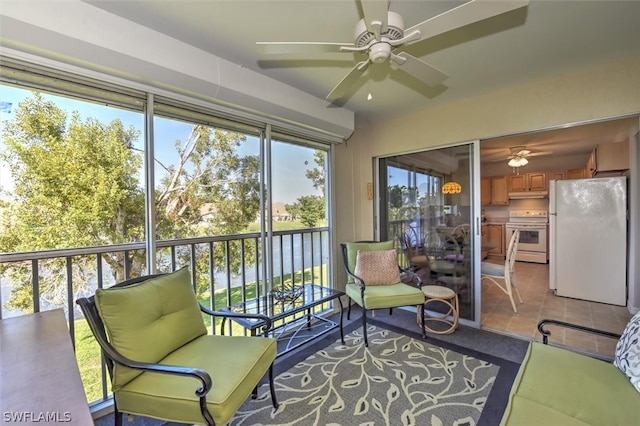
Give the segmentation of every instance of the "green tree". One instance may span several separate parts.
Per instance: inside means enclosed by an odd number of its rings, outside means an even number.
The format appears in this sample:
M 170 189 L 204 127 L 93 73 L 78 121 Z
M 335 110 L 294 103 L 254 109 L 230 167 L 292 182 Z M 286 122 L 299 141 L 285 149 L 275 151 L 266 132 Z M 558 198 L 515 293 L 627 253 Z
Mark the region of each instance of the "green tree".
M 325 219 L 325 204 L 324 197 L 311 195 L 307 196 L 303 196 L 299 197 L 294 205 L 286 205 L 287 211 L 293 215 L 292 210 L 297 212 L 298 216 L 296 217 L 307 227 L 313 227 L 317 226 L 319 221 Z
M 293 221 L 294 220 L 298 220 L 300 217 L 302 212 L 301 207 L 299 200 L 298 201 L 292 204 L 285 204 L 285 208 L 287 212 L 291 215 Z
M 406 186 L 401 186 L 397 184 L 388 187 L 388 202 L 390 207 L 393 208 L 398 209 L 402 207 L 404 203 L 404 195 L 407 190 Z
M 246 139 L 243 134 L 196 125 L 185 140 L 174 142 L 180 159 L 176 165 L 164 165 L 157 162 L 166 173 L 161 180 L 160 190 L 156 192 L 157 220 L 157 235 L 159 239 L 187 238 L 199 235 L 223 235 L 240 233 L 256 219 L 260 206 L 259 156 L 240 156 L 236 151 Z M 225 265 L 228 257 L 231 272 L 237 272 L 243 263 L 250 264 L 255 262 L 253 241 L 245 241 L 243 256 L 240 256 L 242 244 L 238 240 L 229 242 L 228 250 L 223 244 L 214 245 L 214 260 L 216 265 Z M 201 292 L 207 290 L 208 278 L 204 276 L 209 270 L 207 246 L 197 247 L 196 269 L 204 278 L 197 280 Z M 186 247 L 178 253 L 185 263 L 192 255 Z
M 294 219 L 299 220 L 307 227 L 314 227 L 318 225 L 319 221 L 325 219 L 325 201 L 324 196 L 303 196 L 298 198 L 295 203 L 284 206 Z M 305 176 L 312 181 L 314 188 L 319 190 L 324 194 L 326 170 L 325 151 L 316 150 L 314 153 L 314 162 L 316 167 L 307 170 Z
M 96 245 L 98 241 L 113 243 L 124 243 L 138 240 L 144 225 L 144 207 L 141 211 L 137 206 L 144 205 L 144 194 L 139 188 L 137 172 L 142 159 L 130 149 L 139 135 L 135 129 L 125 129 L 119 119 L 105 125 L 92 117 L 83 121 L 75 111 L 68 120 L 65 112 L 39 95 L 24 100 L 15 111 L 15 119 L 7 123 L 4 134 L 5 152 L 2 157 L 9 166 L 14 182 L 14 190 L 4 213 L 0 243 L 3 252 L 17 252 Z M 39 277 L 40 289 L 45 299 L 56 301 L 63 297 L 66 285 L 64 260 L 40 260 L 40 270 L 47 272 Z M 14 283 L 11 306 L 24 308 L 31 305 L 30 264 L 9 264 L 7 272 Z M 83 266 L 87 259 L 74 262 L 73 275 L 77 290 L 86 279 Z M 105 260 L 116 272 L 124 262 L 123 253 L 105 256 Z
M 314 188 L 318 189 L 324 193 L 325 181 L 326 168 L 325 163 L 325 152 L 317 149 L 314 153 L 314 160 L 316 167 L 306 171 L 306 177 L 310 179 L 313 183 Z
M 9 165 L 14 183 L 14 192 L 7 197 L 0 227 L 0 252 L 20 252 L 132 242 L 144 240 L 145 207 L 144 192 L 138 177 L 143 156 L 132 147 L 140 135 L 134 128 L 125 129 L 120 119 L 105 124 L 94 118 L 82 119 L 76 111 L 68 118 L 65 111 L 37 94 L 20 103 L 12 121 L 7 122 L 3 136 L 5 147 L 2 159 Z M 161 180 L 156 192 L 157 234 L 159 239 L 169 239 L 238 232 L 254 221 L 259 208 L 258 157 L 240 157 L 235 150 L 244 140 L 244 135 L 196 125 L 184 143 L 177 141 L 178 163 L 166 166 L 158 162 Z M 40 261 L 39 285 L 42 297 L 53 303 L 60 303 L 66 295 L 66 265 L 64 260 L 44 259 Z M 28 309 L 32 303 L 31 264 L 11 263 L 4 265 L 0 271 L 8 274 L 14 285 L 10 306 Z M 106 253 L 103 258 L 113 272 L 115 281 L 122 281 L 125 262 L 129 265 L 131 277 L 143 274 L 145 267 L 144 253 L 133 251 L 126 260 L 123 253 Z M 90 281 L 85 272 L 95 270 L 95 257 L 73 258 L 72 275 L 76 294 Z M 231 245 L 232 253 L 224 253 L 225 247 L 215 247 L 216 264 L 225 264 L 221 261 L 226 254 L 233 260 L 232 267 L 240 268 L 241 259 L 234 255 L 239 247 Z M 206 269 L 205 249 L 202 249 L 194 260 L 199 271 Z M 202 207 L 205 203 L 212 206 L 214 214 L 204 217 Z M 186 250 L 179 254 L 185 263 L 191 254 Z

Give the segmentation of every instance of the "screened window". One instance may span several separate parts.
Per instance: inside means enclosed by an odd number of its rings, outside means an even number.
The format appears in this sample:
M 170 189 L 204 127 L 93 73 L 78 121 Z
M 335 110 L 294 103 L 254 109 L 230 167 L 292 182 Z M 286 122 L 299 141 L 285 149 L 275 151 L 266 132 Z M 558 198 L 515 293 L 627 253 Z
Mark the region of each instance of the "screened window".
M 199 302 L 217 308 L 258 297 L 283 284 L 309 282 L 328 286 L 329 233 L 327 201 L 329 144 L 301 133 L 203 106 L 198 102 L 191 104 L 55 70 L 2 58 L 0 73 L 0 294 L 0 318 L 62 307 L 65 311 L 78 356 L 78 362 L 89 402 L 108 398 L 107 372 L 100 362 L 100 353 L 74 303 L 76 299 L 129 278 L 190 266 Z M 230 333 L 240 332 L 229 324 Z M 216 331 L 220 324 L 208 324 Z

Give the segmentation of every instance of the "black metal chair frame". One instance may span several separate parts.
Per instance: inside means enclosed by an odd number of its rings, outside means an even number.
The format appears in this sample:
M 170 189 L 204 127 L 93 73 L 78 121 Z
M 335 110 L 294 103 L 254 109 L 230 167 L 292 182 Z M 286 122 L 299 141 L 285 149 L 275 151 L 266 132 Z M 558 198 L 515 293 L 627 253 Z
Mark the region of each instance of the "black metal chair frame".
M 618 339 L 622 336 L 622 335 L 606 331 L 583 326 L 562 321 L 550 319 L 544 319 L 539 322 L 537 327 L 539 331 L 543 336 L 543 344 L 548 344 L 548 339 L 552 332 L 544 328 L 547 324 L 560 326 L 592 334 Z
M 344 268 L 347 275 L 353 278 L 360 288 L 362 304 L 362 318 L 363 332 L 365 347 L 368 347 L 367 324 L 367 309 L 365 305 L 365 294 L 366 284 L 363 279 L 351 272 L 348 266 L 347 244 L 341 243 L 341 248 Z M 398 265 L 400 272 L 408 275 L 417 282 L 417 288 L 422 288 L 423 282 L 420 275 L 408 269 Z M 422 321 L 422 337 L 426 338 L 424 315 L 424 302 L 419 308 Z M 350 320 L 350 316 L 352 301 L 349 299 L 347 314 L 347 320 Z M 392 315 L 393 307 L 389 307 L 389 314 Z M 372 241 L 358 241 L 361 242 L 374 242 Z
M 113 380 L 114 362 L 128 367 L 144 371 L 192 377 L 200 381 L 200 385 L 194 392 L 198 396 L 201 414 L 206 424 L 215 426 L 214 420 L 206 405 L 206 396 L 213 386 L 213 382 L 209 374 L 201 369 L 170 365 L 138 362 L 127 358 L 122 355 L 112 346 L 107 337 L 104 325 L 95 304 L 95 295 L 88 298 L 81 298 L 75 301 L 80 307 L 89 325 L 91 330 L 99 344 L 107 365 L 111 380 Z M 221 312 L 212 310 L 199 304 L 201 311 L 209 315 L 231 318 L 252 318 L 264 321 L 262 329 L 266 337 L 271 327 L 271 321 L 267 316 L 259 314 L 247 314 L 228 312 Z M 129 279 L 117 284 L 110 288 L 130 286 L 166 274 L 156 274 Z M 278 409 L 279 405 L 276 397 L 274 384 L 273 363 L 269 369 L 269 379 L 270 391 L 274 408 Z M 115 423 L 116 426 L 122 426 L 122 414 L 118 409 L 115 394 L 113 399 Z M 252 392 L 252 398 L 257 398 L 257 387 Z

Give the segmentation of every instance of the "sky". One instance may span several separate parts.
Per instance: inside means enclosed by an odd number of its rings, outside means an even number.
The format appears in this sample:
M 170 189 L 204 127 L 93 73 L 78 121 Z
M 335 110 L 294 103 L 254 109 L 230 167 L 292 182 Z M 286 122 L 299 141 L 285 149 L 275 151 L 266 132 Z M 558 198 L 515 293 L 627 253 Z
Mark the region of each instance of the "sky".
M 293 203 L 301 195 L 321 195 L 313 187 L 311 181 L 305 177 L 305 171 L 316 166 L 313 160 L 314 150 L 307 148 L 278 142 L 272 144 L 273 174 L 273 202 Z M 54 101 L 58 106 L 69 112 L 76 110 L 80 112 L 82 118 L 95 117 L 104 123 L 119 118 L 126 129 L 132 126 L 140 131 L 140 137 L 135 146 L 142 150 L 144 146 L 144 116 L 140 113 L 43 93 L 45 99 Z M 154 121 L 155 155 L 157 159 L 165 164 L 174 163 L 178 158 L 174 144 L 177 139 L 184 141 L 188 136 L 193 124 L 157 117 Z M 32 95 L 30 91 L 8 85 L 0 85 L 0 134 L 4 134 L 5 121 L 13 119 L 16 108 L 21 100 Z M 11 191 L 13 185 L 11 175 L 6 164 L 0 163 L 0 189 Z M 259 155 L 259 140 L 252 136 L 247 136 L 246 147 L 239 152 Z M 156 168 L 156 180 L 160 177 L 161 170 Z M 0 152 L 4 150 L 4 144 L 0 140 Z

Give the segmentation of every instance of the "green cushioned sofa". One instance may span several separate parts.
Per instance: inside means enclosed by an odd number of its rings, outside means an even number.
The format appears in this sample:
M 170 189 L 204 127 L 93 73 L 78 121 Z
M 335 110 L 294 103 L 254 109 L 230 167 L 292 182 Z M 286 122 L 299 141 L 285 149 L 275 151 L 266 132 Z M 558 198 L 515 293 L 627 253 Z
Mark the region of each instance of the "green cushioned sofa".
M 631 425 L 640 425 L 640 394 L 621 371 L 612 363 L 564 349 L 537 342 L 531 342 L 512 387 L 507 407 L 500 425 L 529 426 L 577 426 L 592 425 L 596 426 Z M 552 320 L 543 320 L 538 327 L 543 334 L 545 343 L 550 333 L 542 328 L 546 324 L 553 324 L 614 338 L 619 336 L 615 334 Z
M 261 379 L 268 371 L 274 408 L 278 407 L 273 384 L 273 363 L 276 357 L 277 347 L 275 339 L 262 337 L 209 335 L 203 319 L 203 313 L 210 315 L 249 317 L 264 324 L 263 333 L 271 327 L 269 318 L 262 315 L 223 313 L 212 311 L 197 302 L 189 270 L 185 267 L 173 273 L 134 278 L 107 289 L 98 289 L 93 297 L 77 300 L 106 357 L 112 384 L 116 425 L 122 425 L 122 413 L 145 416 L 169 421 L 192 424 L 225 425 L 249 396 L 254 394 Z

